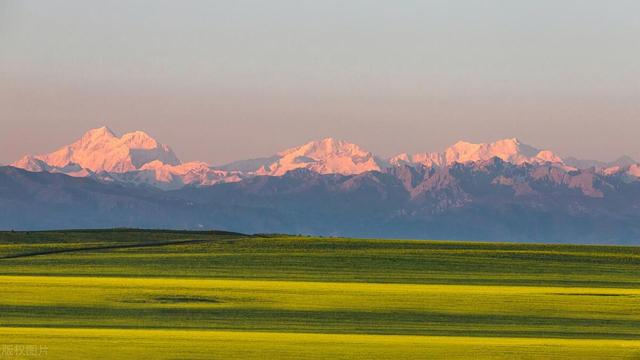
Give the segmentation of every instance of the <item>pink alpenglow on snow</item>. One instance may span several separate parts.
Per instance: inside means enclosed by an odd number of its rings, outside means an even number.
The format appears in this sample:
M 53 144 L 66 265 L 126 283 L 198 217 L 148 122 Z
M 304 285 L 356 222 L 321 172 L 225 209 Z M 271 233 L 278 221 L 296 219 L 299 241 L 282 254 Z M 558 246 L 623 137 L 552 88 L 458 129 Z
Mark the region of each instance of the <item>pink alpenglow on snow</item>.
M 552 163 L 563 164 L 563 160 L 552 152 L 547 150 L 541 150 L 522 143 L 516 138 L 499 140 L 491 143 L 473 143 L 462 141 L 456 143 L 441 153 L 420 153 L 412 155 L 402 154 L 390 159 L 390 163 L 395 165 L 404 163 L 411 164 L 421 164 L 428 167 L 435 166 L 446 166 L 455 163 L 463 163 L 481 161 L 485 161 L 495 157 L 499 158 L 503 161 L 518 165 L 526 163 L 540 164 L 541 163 Z
M 116 180 L 124 182 L 141 183 L 167 189 L 179 188 L 189 184 L 206 185 L 212 185 L 219 182 L 239 181 L 240 177 L 234 173 L 211 169 L 206 163 L 198 162 L 181 163 L 171 148 L 158 142 L 146 133 L 141 131 L 130 132 L 118 138 L 107 126 L 87 131 L 78 141 L 47 154 L 32 156 L 28 155 L 13 163 L 13 166 L 36 172 L 44 171 L 64 173 L 72 176 L 83 177 L 93 175 L 107 181 Z
M 279 159 L 272 163 L 261 167 L 256 173 L 260 175 L 266 175 L 279 176 L 283 175 L 289 171 L 302 168 L 308 169 L 321 174 L 341 174 L 346 175 L 357 174 L 369 171 L 380 171 L 381 167 L 376 160 L 373 154 L 362 149 L 358 145 L 331 138 L 327 138 L 317 141 L 313 141 L 299 147 L 292 148 L 278 153 Z
M 139 169 L 143 165 L 154 160 L 158 160 L 168 165 L 177 165 L 181 163 L 168 146 L 160 144 L 144 132 L 138 131 L 126 134 L 119 139 L 107 126 L 87 131 L 78 141 L 47 154 L 34 156 L 27 156 L 13 164 L 33 166 L 39 160 L 51 167 L 62 168 L 72 165 L 77 165 L 81 168 L 95 172 L 105 172 L 122 173 Z
M 332 138 L 309 142 L 301 146 L 288 149 L 269 157 L 236 162 L 216 168 L 200 161 L 181 163 L 170 147 L 161 144 L 145 132 L 135 131 L 119 137 L 106 127 L 89 130 L 77 141 L 48 154 L 24 157 L 11 165 L 33 172 L 56 172 L 78 177 L 92 176 L 101 180 L 137 184 L 144 184 L 164 189 L 177 189 L 186 185 L 207 186 L 225 182 L 237 182 L 249 177 L 260 176 L 282 176 L 292 170 L 305 169 L 321 174 L 355 175 L 373 171 L 383 171 L 387 168 L 401 165 L 435 167 L 445 167 L 457 163 L 481 162 L 496 158 L 515 165 L 531 164 L 535 165 L 550 164 L 568 171 L 575 169 L 549 150 L 541 150 L 525 144 L 514 138 L 504 139 L 489 143 L 473 143 L 460 141 L 441 152 L 427 152 L 410 155 L 405 153 L 384 160 L 352 143 Z M 640 178 L 640 165 L 636 164 L 629 158 L 626 165 L 600 167 L 598 171 L 603 174 L 614 174 L 624 172 L 630 182 Z

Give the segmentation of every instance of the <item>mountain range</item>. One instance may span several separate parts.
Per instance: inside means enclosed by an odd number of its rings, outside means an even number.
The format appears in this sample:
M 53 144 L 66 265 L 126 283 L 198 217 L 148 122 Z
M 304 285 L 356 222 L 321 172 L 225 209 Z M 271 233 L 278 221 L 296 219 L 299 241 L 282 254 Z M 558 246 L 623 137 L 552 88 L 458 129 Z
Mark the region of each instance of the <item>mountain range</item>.
M 213 228 L 245 232 L 276 232 L 367 237 L 374 237 L 636 244 L 640 243 L 640 166 L 633 159 L 623 158 L 611 163 L 559 157 L 551 151 L 526 145 L 516 139 L 505 139 L 483 145 L 460 141 L 441 152 L 428 152 L 381 158 L 355 144 L 330 138 L 310 142 L 266 157 L 213 166 L 200 161 L 182 163 L 172 149 L 140 131 L 117 136 L 107 127 L 89 131 L 75 142 L 48 154 L 28 155 L 6 167 L 0 167 L 0 229 L 37 229 L 102 227 Z
M 610 163 L 572 158 L 563 159 L 548 150 L 541 150 L 522 143 L 516 138 L 504 139 L 491 143 L 478 144 L 460 141 L 441 152 L 426 152 L 414 154 L 400 154 L 384 160 L 355 144 L 331 138 L 308 142 L 301 146 L 288 149 L 267 157 L 240 161 L 220 166 L 212 166 L 201 161 L 181 162 L 170 147 L 160 143 L 145 132 L 135 131 L 119 137 L 105 126 L 87 132 L 78 140 L 51 153 L 38 155 L 27 155 L 10 165 L 34 172 L 46 172 L 61 173 L 77 177 L 89 177 L 105 182 L 113 182 L 150 185 L 164 190 L 177 189 L 187 185 L 198 186 L 207 186 L 219 183 L 236 182 L 254 176 L 281 176 L 292 170 L 307 169 L 320 174 L 354 175 L 372 171 L 382 171 L 403 165 L 443 168 L 458 163 L 466 163 L 489 160 L 495 157 L 514 165 L 533 164 L 551 164 L 569 170 L 595 168 L 604 173 L 622 172 L 634 177 L 637 173 L 637 163 L 629 157 L 623 157 Z

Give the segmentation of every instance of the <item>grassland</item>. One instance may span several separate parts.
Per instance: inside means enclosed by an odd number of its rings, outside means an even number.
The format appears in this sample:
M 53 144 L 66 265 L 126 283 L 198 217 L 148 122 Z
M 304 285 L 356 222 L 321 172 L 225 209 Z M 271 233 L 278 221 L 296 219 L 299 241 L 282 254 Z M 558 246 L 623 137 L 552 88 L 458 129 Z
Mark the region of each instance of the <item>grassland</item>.
M 276 236 L 262 237 L 227 233 L 115 230 L 103 231 L 0 233 L 0 346 L 46 346 L 47 358 L 61 359 L 108 358 L 261 358 L 404 359 L 445 358 L 598 359 L 603 358 L 640 359 L 640 248 L 634 247 L 476 243 L 429 241 L 364 240 Z

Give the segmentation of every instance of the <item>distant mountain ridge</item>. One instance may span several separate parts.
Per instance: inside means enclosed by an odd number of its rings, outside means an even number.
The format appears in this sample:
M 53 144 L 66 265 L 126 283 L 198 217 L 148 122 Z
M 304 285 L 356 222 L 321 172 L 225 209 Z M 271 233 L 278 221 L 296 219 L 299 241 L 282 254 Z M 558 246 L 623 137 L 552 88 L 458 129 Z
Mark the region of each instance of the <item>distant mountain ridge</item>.
M 451 165 L 455 163 L 464 163 L 489 160 L 495 157 L 499 158 L 504 161 L 514 164 L 533 163 L 549 163 L 564 164 L 563 160 L 552 152 L 548 150 L 541 150 L 522 143 L 516 138 L 505 139 L 490 143 L 483 143 L 479 144 L 463 141 L 459 141 L 441 153 L 418 153 L 413 155 L 403 154 L 398 155 L 390 159 L 389 162 L 394 165 L 405 164 L 420 164 L 428 167 L 435 166 L 444 166 Z
M 249 233 L 271 232 L 364 237 L 485 240 L 504 241 L 640 244 L 640 181 L 630 179 L 623 173 L 604 174 L 593 169 L 571 170 L 552 164 L 512 164 L 495 157 L 490 160 L 431 167 L 403 165 L 351 175 L 322 174 L 303 168 L 292 170 L 281 176 L 253 176 L 237 181 L 201 187 L 188 186 L 175 190 L 165 191 L 152 187 L 44 172 L 31 172 L 11 167 L 0 167 L 0 229 L 40 229 L 129 227 L 192 229 L 219 229 Z
M 626 167 L 639 163 L 632 158 L 628 156 L 622 156 L 617 159 L 613 161 L 609 162 L 600 161 L 596 160 L 582 159 L 578 159 L 574 157 L 568 157 L 563 160 L 568 165 L 576 168 L 583 169 L 589 168 L 591 167 L 604 169 L 608 168 L 617 167 Z
M 354 175 L 372 171 L 383 171 L 387 169 L 405 165 L 443 168 L 458 163 L 469 163 L 490 160 L 494 157 L 515 165 L 530 164 L 553 164 L 566 170 L 581 169 L 594 166 L 602 172 L 624 173 L 629 179 L 638 178 L 638 171 L 632 158 L 624 157 L 613 163 L 600 163 L 572 158 L 562 159 L 551 151 L 539 149 L 525 144 L 515 138 L 499 140 L 491 143 L 474 143 L 459 141 L 442 152 L 402 154 L 386 159 L 381 158 L 355 144 L 332 138 L 326 138 L 282 151 L 269 157 L 240 161 L 217 167 L 198 161 L 182 163 L 171 148 L 158 142 L 145 132 L 137 131 L 118 137 L 107 126 L 90 130 L 75 142 L 48 154 L 24 157 L 10 165 L 30 171 L 61 173 L 78 177 L 90 177 L 101 181 L 153 186 L 165 190 L 173 190 L 188 186 L 210 186 L 220 183 L 237 182 L 250 177 L 265 175 L 272 176 L 282 176 L 293 170 L 306 169 L 322 174 Z
M 172 149 L 143 132 L 128 133 L 120 137 L 104 127 L 88 131 L 78 140 L 51 153 L 24 157 L 10 166 L 0 167 L 0 229 L 32 229 L 134 227 L 192 229 L 213 228 L 249 233 L 275 232 L 366 237 L 640 244 L 640 166 L 631 159 L 622 158 L 613 163 L 598 163 L 570 158 L 562 159 L 550 151 L 529 146 L 514 138 L 479 144 L 460 141 L 441 152 L 405 154 L 383 159 L 353 143 L 327 137 L 285 150 L 271 156 L 214 167 L 203 162 L 181 162 Z

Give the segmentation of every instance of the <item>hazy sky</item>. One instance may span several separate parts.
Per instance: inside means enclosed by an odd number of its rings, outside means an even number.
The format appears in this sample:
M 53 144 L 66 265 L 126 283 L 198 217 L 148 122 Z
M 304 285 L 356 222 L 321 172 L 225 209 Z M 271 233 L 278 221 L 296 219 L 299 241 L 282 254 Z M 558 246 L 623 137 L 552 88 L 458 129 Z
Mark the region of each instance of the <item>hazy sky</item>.
M 515 136 L 527 143 L 568 155 L 607 160 L 626 153 L 640 160 L 640 0 L 506 0 L 378 1 L 336 0 L 176 1 L 0 0 L 0 163 L 9 163 L 24 154 L 47 152 L 72 141 L 89 128 L 106 125 L 119 133 L 141 129 L 172 146 L 182 160 L 201 160 L 217 164 L 233 160 L 267 155 L 312 139 L 331 136 L 355 142 L 380 155 L 440 150 L 459 139 L 480 142 Z

